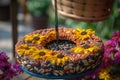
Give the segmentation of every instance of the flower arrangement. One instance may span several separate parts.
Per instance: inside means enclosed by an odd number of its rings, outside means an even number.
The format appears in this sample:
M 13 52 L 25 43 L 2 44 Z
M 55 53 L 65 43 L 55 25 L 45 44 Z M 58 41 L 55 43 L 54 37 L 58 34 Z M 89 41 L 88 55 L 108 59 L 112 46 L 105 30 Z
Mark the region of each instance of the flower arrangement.
M 42 60 L 48 60 L 52 63 L 55 64 L 57 63 L 57 65 L 65 65 L 65 62 L 68 60 L 73 60 L 70 56 L 68 57 L 66 56 L 66 52 L 63 51 L 59 52 L 53 50 L 45 49 L 43 46 L 45 46 L 45 44 L 51 41 L 57 40 L 54 38 L 56 38 L 55 36 L 56 34 L 54 33 L 56 33 L 54 29 L 49 31 L 48 31 L 47 35 L 46 32 L 44 35 L 42 34 L 37 33 L 33 34 L 29 34 L 24 37 L 24 43 L 19 45 L 17 48 L 19 56 L 28 56 L 32 59 L 37 61 Z M 83 41 L 89 39 L 90 37 L 91 36 L 95 34 L 95 31 L 91 30 L 92 29 L 83 30 L 79 28 L 78 28 L 74 30 L 69 30 L 64 33 L 68 35 L 69 34 L 73 35 L 72 40 L 73 38 L 73 41 L 77 43 L 78 42 L 82 40 Z M 73 52 L 79 55 L 80 54 L 86 54 L 94 52 L 100 49 L 99 48 L 96 44 L 95 46 L 88 46 L 87 48 L 87 46 L 83 48 L 79 46 L 77 46 L 73 48 L 70 49 L 69 52 L 73 53 Z M 34 44 L 39 45 L 39 47 L 42 45 L 42 48 L 40 49 L 34 45 L 30 45 L 30 44 Z M 59 54 L 63 54 L 61 55 L 60 56 L 62 56 L 63 57 L 59 57 L 59 56 Z M 70 41 L 72 41 L 71 38 Z M 53 36 L 55 37 L 50 37 Z M 71 34 L 72 33 L 74 34 Z M 56 54 L 58 55 L 55 55 Z
M 15 63 L 13 64 L 9 62 L 9 58 L 6 54 L 5 52 L 0 52 L 0 80 L 8 80 L 14 77 L 15 76 L 19 75 L 22 71 L 19 65 L 20 64 Z
M 16 52 L 16 56 L 17 60 L 22 67 L 31 72 L 36 73 L 39 75 L 43 75 L 48 76 L 53 75 L 51 76 L 59 77 L 59 79 L 62 75 L 62 77 L 67 76 L 68 78 L 70 74 L 72 74 L 76 76 L 76 74 L 80 74 L 82 76 L 81 74 L 85 72 L 86 75 L 89 71 L 96 69 L 100 64 L 102 59 L 104 48 L 103 48 L 104 46 L 102 41 L 99 37 L 95 35 L 95 31 L 88 29 L 86 30 L 77 28 L 77 29 L 66 28 L 64 27 L 60 27 L 59 30 L 59 34 L 60 32 L 58 39 L 58 46 L 56 47 L 57 43 L 56 36 L 56 32 L 54 28 L 45 29 L 39 30 L 37 30 L 26 35 L 22 38 L 18 42 L 15 47 Z
M 120 31 L 115 31 L 117 32 L 114 32 L 110 39 L 111 40 L 106 41 L 104 45 L 104 56 L 102 60 L 102 62 L 100 68 L 94 71 L 94 72 L 87 75 L 83 77 L 79 78 L 72 79 L 75 80 L 81 80 L 81 78 L 91 78 L 97 80 L 101 79 L 103 80 L 120 80 L 120 76 L 119 78 L 120 74 L 120 69 L 119 71 L 120 63 Z M 114 79 L 113 78 L 114 76 Z

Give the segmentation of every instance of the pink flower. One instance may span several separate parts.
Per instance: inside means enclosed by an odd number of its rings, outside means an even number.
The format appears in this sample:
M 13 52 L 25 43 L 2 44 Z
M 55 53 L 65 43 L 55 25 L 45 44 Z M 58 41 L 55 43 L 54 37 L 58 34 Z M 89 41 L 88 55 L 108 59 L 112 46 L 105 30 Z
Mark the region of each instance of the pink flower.
M 13 68 L 16 70 L 17 74 L 19 74 L 23 72 L 21 69 L 19 64 L 18 63 L 14 63 L 16 64 L 13 64 Z
M 109 53 L 105 52 L 104 51 L 104 55 L 102 60 L 101 67 L 104 67 L 102 68 L 110 66 L 112 62 L 112 59 Z
M 116 33 L 115 31 L 111 37 L 112 40 L 117 44 L 119 41 L 120 43 L 120 31 L 116 31 Z
M 105 43 L 104 48 L 105 46 L 105 52 L 109 52 L 109 53 L 114 51 L 116 46 L 116 43 L 114 41 L 110 40 L 109 40 Z
M 0 52 L 0 72 L 1 70 L 0 76 L 0 80 L 4 80 L 5 78 L 9 79 L 14 77 L 15 76 L 19 75 L 21 72 L 22 71 L 20 67 L 16 62 L 16 64 L 12 64 L 9 62 L 9 58 L 6 54 L 5 52 Z
M 120 50 L 115 54 L 114 58 L 114 62 L 117 64 L 120 64 Z
M 5 70 L 4 74 L 6 78 L 14 78 L 12 77 L 17 76 L 17 73 L 14 69 L 10 68 L 6 70 Z
M 118 7 L 117 12 L 120 12 L 120 8 L 119 9 Z

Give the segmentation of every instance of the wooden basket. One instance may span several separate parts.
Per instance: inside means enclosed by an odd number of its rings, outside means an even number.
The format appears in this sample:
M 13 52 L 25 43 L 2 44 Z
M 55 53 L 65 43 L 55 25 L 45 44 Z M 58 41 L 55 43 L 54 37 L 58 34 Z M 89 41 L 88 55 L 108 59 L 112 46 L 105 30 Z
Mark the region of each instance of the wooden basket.
M 57 0 L 58 12 L 60 14 L 65 17 L 80 21 L 93 22 L 101 21 L 107 19 L 111 13 L 113 4 L 114 2 L 114 0 Z M 53 5 L 54 7 L 54 0 L 52 0 Z

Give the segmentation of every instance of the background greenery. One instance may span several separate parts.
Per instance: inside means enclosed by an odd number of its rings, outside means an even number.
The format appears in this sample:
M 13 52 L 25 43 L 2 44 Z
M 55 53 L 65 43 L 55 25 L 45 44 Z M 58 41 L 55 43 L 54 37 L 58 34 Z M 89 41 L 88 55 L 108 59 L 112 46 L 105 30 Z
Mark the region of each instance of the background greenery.
M 102 38 L 107 39 L 109 39 L 112 33 L 117 30 L 120 30 L 120 19 L 119 21 L 120 17 L 120 12 L 117 11 L 120 6 L 120 4 L 119 0 L 115 0 L 115 1 L 112 13 L 108 19 L 103 21 L 97 22 L 91 22 L 93 23 L 89 22 L 78 22 L 71 19 L 65 18 L 59 15 L 59 25 L 66 26 L 64 27 L 79 28 L 86 29 L 90 28 L 96 31 L 96 34 Z M 50 18 L 49 23 L 50 27 L 51 25 L 54 26 L 55 22 L 54 11 L 55 10 L 51 9 L 49 11 Z
M 59 20 L 59 25 L 61 26 L 75 28 L 87 29 L 90 28 L 96 31 L 96 34 L 102 38 L 107 39 L 109 39 L 112 33 L 117 30 L 120 30 L 120 9 L 118 13 L 118 9 L 120 8 L 120 0 L 115 0 L 115 3 L 114 4 L 112 13 L 108 19 L 103 21 L 97 22 L 80 22 L 70 19 L 63 17 L 59 15 L 58 14 L 59 19 L 58 22 Z M 43 16 L 47 14 L 49 15 L 49 26 L 54 26 L 55 24 L 55 14 L 54 14 L 55 12 L 53 8 L 55 6 L 52 6 L 52 0 L 28 0 L 27 2 L 28 12 L 32 14 L 34 16 L 38 16 L 42 15 Z
M 27 4 L 26 2 L 27 6 L 27 9 L 29 13 L 33 16 L 39 17 L 40 16 L 45 16 L 49 13 L 47 12 L 51 2 L 51 0 L 27 0 Z

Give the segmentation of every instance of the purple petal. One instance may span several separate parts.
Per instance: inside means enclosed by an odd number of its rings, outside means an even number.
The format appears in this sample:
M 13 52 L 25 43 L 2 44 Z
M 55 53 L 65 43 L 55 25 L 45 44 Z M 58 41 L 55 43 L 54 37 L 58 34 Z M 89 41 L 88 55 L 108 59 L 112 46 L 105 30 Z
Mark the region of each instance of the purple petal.
M 11 69 L 7 69 L 4 73 L 7 79 L 8 78 L 12 78 L 17 75 L 17 73 L 14 69 L 10 68 Z
M 119 9 L 118 7 L 117 12 L 120 12 L 120 8 Z
M 111 52 L 115 50 L 116 44 L 114 41 L 110 40 L 109 40 L 105 43 L 104 48 L 105 46 L 105 52 Z
M 14 63 L 16 64 L 13 64 L 13 67 L 19 75 L 21 73 L 23 72 L 22 69 L 21 69 L 19 64 L 18 63 Z
M 116 33 L 115 31 L 111 37 L 111 39 L 117 43 L 120 42 L 120 31 L 116 31 Z
M 119 64 L 120 64 L 120 50 L 115 54 L 114 59 L 114 63 Z
M 109 53 L 105 52 L 102 60 L 101 67 L 104 67 L 102 68 L 110 66 L 112 62 L 112 58 Z

